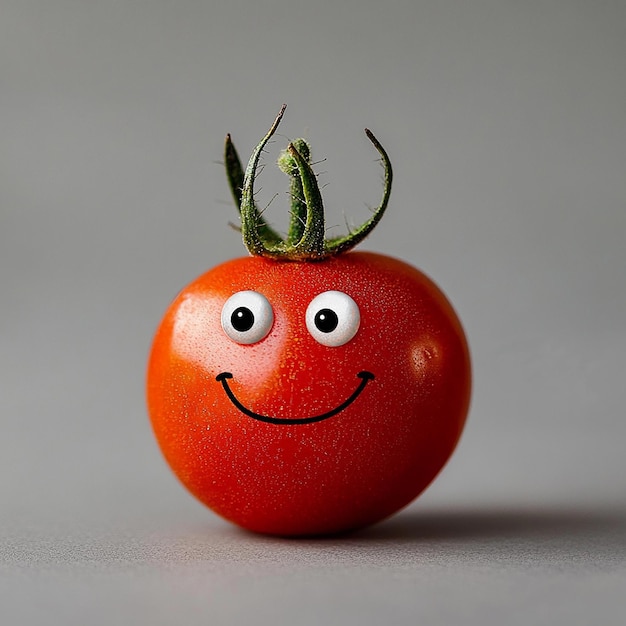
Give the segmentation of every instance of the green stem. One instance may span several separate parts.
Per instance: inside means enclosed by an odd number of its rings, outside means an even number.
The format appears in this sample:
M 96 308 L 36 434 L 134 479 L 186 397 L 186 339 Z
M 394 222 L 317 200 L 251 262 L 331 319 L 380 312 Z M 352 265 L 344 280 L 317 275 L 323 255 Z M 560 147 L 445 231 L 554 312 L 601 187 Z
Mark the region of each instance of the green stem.
M 380 205 L 374 211 L 372 217 L 358 228 L 345 236 L 332 239 L 327 241 L 325 250 L 328 255 L 332 255 L 339 254 L 348 250 L 360 243 L 374 228 L 378 223 L 382 217 L 387 207 L 391 191 L 393 173 L 390 160 L 386 152 L 380 143 L 369 129 L 365 129 L 365 133 L 381 156 L 382 163 L 384 168 L 384 181 L 383 196 Z
M 238 210 L 241 214 L 242 197 L 244 182 L 244 174 L 240 159 L 231 138 L 231 134 L 227 134 L 225 139 L 224 156 L 224 160 L 227 178 L 232 195 Z M 282 237 L 270 227 L 254 205 L 253 211 L 258 225 L 259 233 L 263 240 L 274 245 L 282 241 Z
M 291 215 L 289 231 L 286 241 L 270 228 L 257 208 L 254 199 L 254 185 L 260 159 L 265 147 L 278 128 L 287 105 L 283 105 L 273 124 L 254 150 L 243 175 L 240 162 L 229 135 L 226 136 L 225 159 L 228 181 L 241 213 L 241 230 L 244 243 L 251 254 L 287 261 L 309 261 L 320 260 L 348 251 L 364 239 L 379 222 L 387 207 L 391 191 L 393 173 L 389 158 L 385 150 L 368 128 L 365 133 L 380 155 L 384 170 L 384 184 L 382 200 L 369 220 L 347 235 L 326 240 L 323 202 L 316 176 L 311 167 L 309 146 L 304 140 L 298 139 L 288 145 L 287 149 L 279 159 L 279 166 L 291 178 Z
M 268 132 L 254 150 L 245 171 L 243 184 L 241 204 L 242 235 L 245 246 L 252 255 L 272 257 L 279 257 L 284 256 L 284 246 L 279 242 L 267 241 L 260 232 L 260 228 L 264 223 L 263 219 L 256 207 L 254 199 L 254 183 L 261 154 L 268 142 L 275 132 L 283 116 L 286 106 L 283 105 Z
M 232 142 L 231 135 L 227 134 L 225 139 L 224 156 L 224 160 L 228 182 L 234 201 L 239 210 L 241 204 L 241 199 L 244 175 L 240 160 L 237 152 Z
M 325 239 L 325 223 L 323 203 L 316 176 L 307 160 L 302 156 L 292 142 L 286 148 L 295 161 L 300 177 L 306 210 L 306 216 L 304 228 L 300 239 L 289 252 L 299 259 L 318 259 L 324 257 Z
M 305 229 L 307 211 L 300 173 L 295 160 L 286 149 L 281 155 L 278 162 L 279 166 L 283 172 L 290 176 L 290 220 L 289 229 L 286 241 L 287 246 L 293 246 L 301 240 Z M 310 164 L 310 149 L 307 143 L 302 139 L 297 139 L 292 143 L 301 156 Z

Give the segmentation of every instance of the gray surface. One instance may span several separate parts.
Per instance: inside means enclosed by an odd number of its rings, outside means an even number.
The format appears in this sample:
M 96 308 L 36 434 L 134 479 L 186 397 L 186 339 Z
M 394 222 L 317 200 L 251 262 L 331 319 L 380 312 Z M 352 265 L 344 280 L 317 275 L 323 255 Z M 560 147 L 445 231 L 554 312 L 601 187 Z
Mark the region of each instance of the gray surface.
M 624 400 L 626 336 L 626 9 L 622 2 L 315 2 L 56 2 L 0 1 L 0 281 L 2 297 L 0 372 L 0 542 L 0 620 L 1 624 L 234 623 L 622 624 L 626 613 L 626 484 Z M 319 541 L 280 541 L 246 534 L 217 519 L 188 496 L 164 467 L 148 426 L 143 399 L 144 364 L 153 330 L 168 302 L 180 287 L 214 263 L 243 253 L 238 236 L 225 225 L 234 215 L 219 160 L 225 131 L 232 132 L 240 152 L 246 156 L 283 101 L 289 104 L 280 139 L 306 134 L 320 159 L 331 221 L 361 220 L 380 195 L 380 171 L 361 129 L 371 127 L 391 154 L 397 176 L 389 214 L 364 246 L 406 258 L 435 278 L 453 300 L 470 338 L 475 370 L 475 390 L 469 423 L 458 451 L 438 481 L 413 506 L 386 523 L 358 535 Z M 286 188 L 280 174 L 264 172 L 262 199 Z M 280 196 L 268 210 L 280 222 L 286 204 Z

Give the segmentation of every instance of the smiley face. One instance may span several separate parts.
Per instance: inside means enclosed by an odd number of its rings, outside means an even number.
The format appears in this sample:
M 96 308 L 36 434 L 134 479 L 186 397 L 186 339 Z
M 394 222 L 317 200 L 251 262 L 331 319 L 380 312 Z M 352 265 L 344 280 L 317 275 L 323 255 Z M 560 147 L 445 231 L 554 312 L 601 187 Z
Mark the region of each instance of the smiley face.
M 307 328 L 313 338 L 322 345 L 336 347 L 343 345 L 352 339 L 357 332 L 360 324 L 360 313 L 358 305 L 350 296 L 340 291 L 333 290 L 321 293 L 314 298 L 307 308 L 305 318 Z M 272 329 L 274 318 L 272 306 L 266 297 L 256 291 L 246 290 L 233 294 L 226 302 L 222 310 L 221 319 L 222 328 L 226 335 L 235 342 L 244 345 L 254 344 L 264 339 Z M 363 371 L 356 375 L 362 381 L 347 399 L 337 406 L 321 414 L 305 417 L 290 417 L 282 418 L 264 415 L 254 412 L 240 402 L 228 382 L 234 375 L 230 372 L 221 372 L 215 379 L 222 384 L 226 394 L 231 401 L 244 415 L 263 422 L 278 425 L 301 425 L 322 421 L 338 414 L 352 404 L 362 392 L 369 381 L 376 377 L 371 372 Z
M 234 259 L 209 271 L 183 290 L 169 308 L 157 332 L 149 361 L 147 393 L 153 429 L 168 463 L 191 492 L 220 515 L 252 531 L 288 535 L 328 533 L 362 526 L 386 517 L 413 500 L 442 468 L 458 441 L 468 408 L 470 384 L 468 349 L 460 323 L 444 295 L 426 276 L 403 262 L 378 254 L 350 252 L 321 263 L 280 263 L 257 257 Z

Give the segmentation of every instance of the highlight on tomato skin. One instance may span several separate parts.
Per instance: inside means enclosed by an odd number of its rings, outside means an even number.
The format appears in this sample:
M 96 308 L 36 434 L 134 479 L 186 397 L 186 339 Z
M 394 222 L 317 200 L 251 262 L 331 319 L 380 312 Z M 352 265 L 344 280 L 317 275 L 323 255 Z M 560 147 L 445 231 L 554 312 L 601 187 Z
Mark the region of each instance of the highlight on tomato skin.
M 310 148 L 299 140 L 290 145 L 280 164 L 291 180 L 292 208 L 300 218 L 283 239 L 265 222 L 253 203 L 253 184 L 260 153 L 280 122 L 284 109 L 254 152 L 244 174 L 228 135 L 225 161 L 233 195 L 242 213 L 242 230 L 251 255 L 221 263 L 188 284 L 170 305 L 156 331 L 148 363 L 147 402 L 153 430 L 167 463 L 188 490 L 216 513 L 247 530 L 275 535 L 298 536 L 326 534 L 359 528 L 380 521 L 410 503 L 432 482 L 451 456 L 463 429 L 470 401 L 471 371 L 468 345 L 460 322 L 448 299 L 429 277 L 405 262 L 386 255 L 353 251 L 350 237 L 332 241 L 320 240 L 310 220 L 320 219 L 321 196 L 310 166 Z M 386 209 L 391 183 L 391 166 L 381 145 L 373 139 L 385 167 L 385 189 L 380 209 Z

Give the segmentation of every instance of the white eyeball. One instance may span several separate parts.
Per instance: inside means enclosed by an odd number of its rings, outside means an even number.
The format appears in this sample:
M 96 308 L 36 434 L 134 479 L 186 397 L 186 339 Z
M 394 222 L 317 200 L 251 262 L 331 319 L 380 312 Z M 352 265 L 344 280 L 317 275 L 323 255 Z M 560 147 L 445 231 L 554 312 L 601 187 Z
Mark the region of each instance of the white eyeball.
M 221 324 L 224 331 L 229 338 L 240 344 L 251 344 L 261 341 L 270 332 L 274 319 L 273 309 L 266 297 L 255 291 L 248 290 L 235 293 L 226 301 L 222 309 L 221 318 Z
M 307 328 L 315 340 L 324 345 L 332 347 L 340 346 L 351 340 L 358 330 L 360 322 L 360 312 L 357 304 L 351 297 L 341 291 L 328 291 L 320 294 L 313 299 L 306 310 L 306 322 Z

